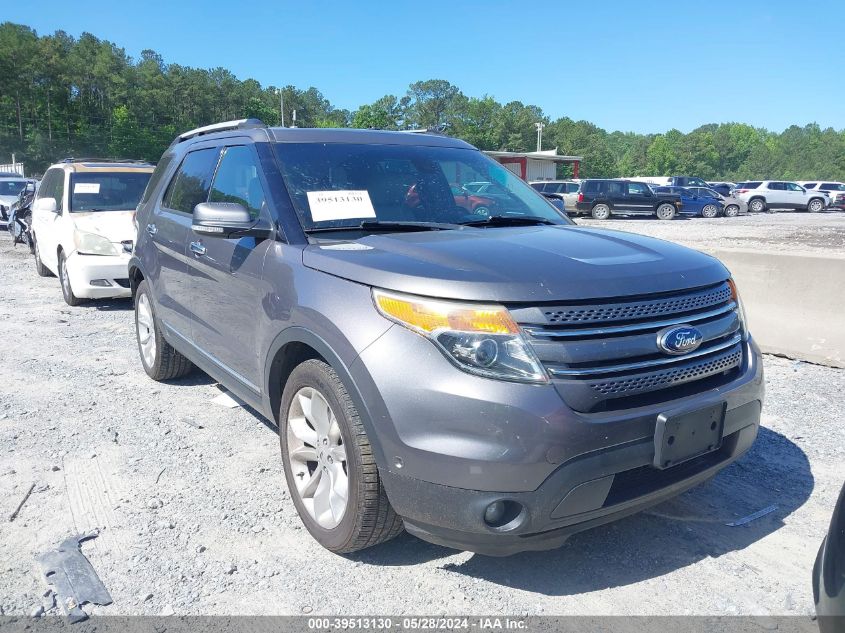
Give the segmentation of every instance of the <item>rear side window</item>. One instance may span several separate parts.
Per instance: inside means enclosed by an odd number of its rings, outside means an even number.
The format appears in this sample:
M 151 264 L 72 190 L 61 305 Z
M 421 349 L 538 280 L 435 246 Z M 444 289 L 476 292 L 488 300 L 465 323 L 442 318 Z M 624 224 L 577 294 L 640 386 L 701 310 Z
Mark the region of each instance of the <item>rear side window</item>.
M 582 184 L 583 191 L 586 193 L 598 193 L 601 189 L 601 181 L 588 181 Z
M 576 183 L 569 183 L 566 185 L 566 189 L 567 193 L 576 193 L 580 190 L 580 185 Z
M 841 191 L 845 190 L 845 186 L 838 183 L 822 183 L 819 187 L 820 189 L 837 191 Z M 808 189 L 809 187 L 811 185 L 808 185 Z
M 262 186 L 258 175 L 258 167 L 251 150 L 248 146 L 233 146 L 225 149 L 219 164 L 209 198 L 209 202 L 227 202 L 240 204 L 249 211 L 252 218 L 257 220 L 265 203 L 265 198 Z
M 542 192 L 544 187 L 544 183 L 533 183 L 532 182 L 531 187 L 538 191 Z
M 805 188 L 810 189 L 814 188 L 815 187 L 817 183 L 813 182 L 809 182 L 811 183 L 805 183 L 804 186 Z M 822 186 L 819 188 L 825 188 L 825 186 L 823 183 Z
M 188 214 L 192 214 L 196 205 L 207 201 L 212 177 L 219 154 L 219 148 L 207 148 L 188 153 L 170 183 L 163 199 L 163 207 Z
M 60 169 L 49 169 L 46 173 L 38 192 L 37 198 L 54 198 L 56 202 L 57 210 L 61 211 L 63 207 L 64 179 L 65 175 L 64 170 Z
M 761 185 L 761 181 L 750 181 L 746 182 L 738 183 L 736 187 L 738 189 L 756 189 Z
M 139 204 L 144 204 L 148 202 L 153 193 L 157 188 L 172 162 L 174 157 L 174 153 L 166 153 L 161 159 L 154 171 L 150 179 Z

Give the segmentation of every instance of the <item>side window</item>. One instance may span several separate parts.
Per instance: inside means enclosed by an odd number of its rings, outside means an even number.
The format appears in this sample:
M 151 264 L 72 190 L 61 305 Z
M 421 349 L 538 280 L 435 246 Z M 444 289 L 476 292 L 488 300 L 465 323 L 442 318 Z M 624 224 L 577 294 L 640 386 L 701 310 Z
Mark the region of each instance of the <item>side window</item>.
M 196 205 L 207 201 L 212 177 L 219 154 L 219 148 L 207 148 L 188 153 L 170 183 L 161 204 L 166 208 L 188 214 L 192 214 Z
M 149 181 L 140 201 L 139 206 L 147 203 L 161 181 L 165 173 L 172 162 L 174 157 L 173 153 L 166 153 L 157 165 Z
M 43 178 L 36 197 L 38 199 L 54 197 L 56 180 L 59 170 L 52 169 L 47 171 Z
M 215 176 L 209 199 L 210 202 L 231 202 L 241 204 L 250 212 L 250 216 L 254 219 L 258 218 L 265 203 L 265 197 L 258 173 L 258 165 L 249 146 L 232 146 L 225 149 Z M 452 192 L 456 195 L 463 195 L 463 189 L 453 185 Z
M 63 204 L 66 175 L 64 170 L 57 170 L 56 181 L 54 188 L 54 197 L 56 200 L 57 209 L 60 213 L 63 209 Z
M 812 182 L 804 184 L 805 188 L 810 189 L 815 188 L 817 183 L 813 182 Z M 828 183 L 822 183 L 819 188 L 828 188 Z
M 647 188 L 646 184 L 633 182 L 628 184 L 628 195 L 634 195 L 643 196 L 648 194 Z
M 625 190 L 624 183 L 617 181 L 605 181 L 606 191 L 606 195 L 611 196 L 619 196 L 624 195 Z

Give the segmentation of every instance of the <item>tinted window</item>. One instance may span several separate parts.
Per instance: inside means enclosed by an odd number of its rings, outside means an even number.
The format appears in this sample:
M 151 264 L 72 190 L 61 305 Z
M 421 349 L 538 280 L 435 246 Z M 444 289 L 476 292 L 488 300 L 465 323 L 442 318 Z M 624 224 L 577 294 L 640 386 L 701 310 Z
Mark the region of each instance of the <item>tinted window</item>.
M 62 210 L 63 206 L 64 176 L 64 171 L 61 169 L 49 169 L 46 173 L 38 192 L 38 198 L 52 198 L 56 200 L 57 210 Z
M 786 190 L 785 183 L 781 182 L 771 182 L 766 186 L 770 190 Z
M 207 148 L 188 153 L 169 185 L 162 203 L 164 207 L 189 214 L 192 214 L 196 205 L 207 201 L 212 175 L 218 159 L 219 149 L 215 148 Z
M 582 188 L 585 193 L 597 193 L 600 189 L 600 183 L 597 181 L 587 181 L 582 184 Z
M 756 189 L 761 185 L 761 181 L 751 181 L 745 182 L 737 183 L 736 189 Z
M 164 176 L 167 170 L 172 162 L 174 157 L 174 153 L 167 153 L 162 158 L 156 167 L 149 181 L 141 200 L 141 204 L 148 202 L 148 201 Z
M 624 195 L 627 190 L 625 183 L 618 181 L 605 181 L 605 189 L 606 195 L 613 196 L 619 196 Z
M 258 175 L 258 167 L 251 150 L 248 146 L 235 146 L 224 149 L 214 180 L 209 198 L 210 202 L 228 202 L 240 204 L 249 211 L 252 218 L 257 219 L 265 203 L 265 198 L 262 186 Z
M 151 176 L 151 172 L 82 172 L 71 174 L 70 181 L 71 190 L 70 205 L 70 212 L 132 210 L 136 208 Z
M 576 193 L 579 191 L 580 187 L 578 183 L 567 183 L 566 188 L 567 193 Z
M 808 182 L 810 183 L 806 183 L 804 186 L 809 189 L 815 187 L 817 183 L 813 182 Z M 824 188 L 824 185 L 823 185 L 819 188 Z
M 845 191 L 845 185 L 837 183 L 822 183 L 819 187 L 820 189 L 834 191 Z
M 544 183 L 533 183 L 532 182 L 531 187 L 538 191 L 543 191 L 544 185 Z

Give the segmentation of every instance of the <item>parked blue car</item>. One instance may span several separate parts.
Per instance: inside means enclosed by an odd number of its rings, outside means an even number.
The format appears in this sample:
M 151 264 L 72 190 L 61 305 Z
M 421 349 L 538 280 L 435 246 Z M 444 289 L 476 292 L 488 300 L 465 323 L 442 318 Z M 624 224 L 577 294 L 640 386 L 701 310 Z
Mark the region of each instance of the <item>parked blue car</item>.
M 718 198 L 707 195 L 699 195 L 684 187 L 674 186 L 667 186 L 663 187 L 652 187 L 655 193 L 672 193 L 680 195 L 683 206 L 679 213 L 685 215 L 693 215 L 708 218 L 712 218 L 716 217 L 722 213 L 723 206 L 722 201 Z

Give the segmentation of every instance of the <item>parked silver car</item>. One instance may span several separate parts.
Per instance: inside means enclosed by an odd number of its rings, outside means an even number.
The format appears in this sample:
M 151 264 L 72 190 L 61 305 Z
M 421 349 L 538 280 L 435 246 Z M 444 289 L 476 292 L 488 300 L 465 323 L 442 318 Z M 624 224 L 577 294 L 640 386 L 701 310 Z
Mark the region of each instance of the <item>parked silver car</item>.
M 545 180 L 543 181 L 534 181 L 528 182 L 532 187 L 547 197 L 552 197 L 562 199 L 566 210 L 570 211 L 575 209 L 580 188 L 580 182 L 572 180 Z
M 749 210 L 756 213 L 768 210 L 783 209 L 801 210 L 813 212 L 820 212 L 830 205 L 830 196 L 822 191 L 808 190 L 794 182 L 784 181 L 762 180 L 764 181 L 749 181 L 738 183 L 734 193 L 740 199 L 748 203 Z

